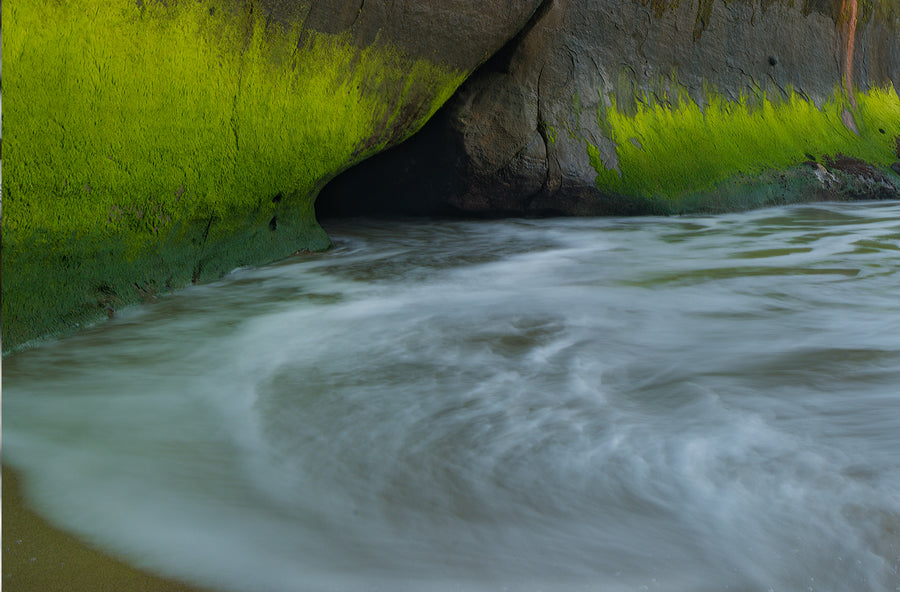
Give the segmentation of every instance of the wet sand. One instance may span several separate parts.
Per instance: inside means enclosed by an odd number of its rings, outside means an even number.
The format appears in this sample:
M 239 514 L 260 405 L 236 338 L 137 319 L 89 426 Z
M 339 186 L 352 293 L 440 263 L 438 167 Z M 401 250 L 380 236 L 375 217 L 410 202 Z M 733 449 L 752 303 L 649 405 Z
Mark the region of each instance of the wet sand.
M 28 508 L 22 498 L 17 477 L 13 471 L 3 465 L 2 473 L 2 589 L 7 592 L 155 592 L 211 592 L 206 590 L 145 573 L 99 551 L 50 525 Z

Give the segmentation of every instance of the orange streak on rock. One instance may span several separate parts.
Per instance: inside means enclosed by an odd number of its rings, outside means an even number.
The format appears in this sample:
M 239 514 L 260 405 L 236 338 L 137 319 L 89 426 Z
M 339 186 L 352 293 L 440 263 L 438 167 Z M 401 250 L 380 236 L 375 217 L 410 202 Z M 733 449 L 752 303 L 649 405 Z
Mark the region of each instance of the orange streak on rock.
M 855 98 L 853 94 L 853 81 L 852 77 L 854 49 L 855 47 L 855 37 L 857 24 L 858 4 L 858 0 L 844 0 L 842 13 L 846 19 L 844 27 L 845 33 L 846 45 L 844 71 L 844 87 L 851 104 L 855 110 L 856 107 Z

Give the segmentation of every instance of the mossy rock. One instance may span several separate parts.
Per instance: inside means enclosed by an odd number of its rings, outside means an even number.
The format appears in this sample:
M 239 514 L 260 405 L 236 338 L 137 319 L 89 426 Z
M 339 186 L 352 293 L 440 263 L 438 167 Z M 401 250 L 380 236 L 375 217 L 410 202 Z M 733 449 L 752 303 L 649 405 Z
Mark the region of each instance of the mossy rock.
M 236 266 L 265 263 L 298 251 L 327 249 L 329 242 L 314 218 L 313 204 L 318 191 L 333 175 L 415 132 L 453 92 L 478 63 L 507 40 L 484 32 L 480 23 L 468 30 L 446 26 L 447 34 L 467 43 L 467 50 L 442 61 L 435 44 L 397 21 L 400 8 L 387 10 L 352 2 L 281 2 L 250 0 L 153 1 L 115 0 L 36 0 L 3 3 L 5 80 L 4 129 L 6 148 L 3 185 L 3 348 L 6 352 L 34 339 L 71 330 L 151 293 L 219 276 Z M 526 21 L 538 2 L 527 2 L 498 18 L 511 35 Z M 425 3 L 418 18 L 440 28 L 441 3 Z

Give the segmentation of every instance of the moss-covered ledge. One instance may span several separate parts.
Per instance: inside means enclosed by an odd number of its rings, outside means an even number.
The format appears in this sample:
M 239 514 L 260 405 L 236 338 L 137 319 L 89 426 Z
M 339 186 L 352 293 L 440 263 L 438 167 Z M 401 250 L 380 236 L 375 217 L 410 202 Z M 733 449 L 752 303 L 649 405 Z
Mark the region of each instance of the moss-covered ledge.
M 839 89 L 819 106 L 794 92 L 786 99 L 772 100 L 764 96 L 730 102 L 710 90 L 702 108 L 685 92 L 647 96 L 627 109 L 618 108 L 614 97 L 610 97 L 611 107 L 600 107 L 598 114 L 599 127 L 616 143 L 615 167 L 606 167 L 597 147 L 585 141 L 588 157 L 597 174 L 596 188 L 625 211 L 665 214 L 692 212 L 722 212 L 816 200 L 897 199 L 900 193 L 900 96 L 891 85 L 853 93 L 852 100 Z
M 221 0 L 166 2 L 123 0 L 37 0 L 3 3 L 5 82 L 3 201 L 3 351 L 10 351 L 37 338 L 65 333 L 107 315 L 119 307 L 164 290 L 217 277 L 238 266 L 265 263 L 298 251 L 327 249 L 329 241 L 313 217 L 313 202 L 320 187 L 341 170 L 414 132 L 449 97 L 468 72 L 410 56 L 383 40 L 360 48 L 348 34 L 328 34 L 268 19 L 257 1 Z

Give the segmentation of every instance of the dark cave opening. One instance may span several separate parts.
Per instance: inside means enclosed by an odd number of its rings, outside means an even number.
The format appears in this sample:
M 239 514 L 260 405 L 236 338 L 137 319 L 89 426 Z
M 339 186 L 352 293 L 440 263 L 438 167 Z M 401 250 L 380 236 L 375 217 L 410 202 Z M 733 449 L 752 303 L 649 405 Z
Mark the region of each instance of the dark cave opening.
M 479 77 L 508 73 L 513 56 L 528 33 L 546 14 L 553 2 L 544 1 L 524 28 L 475 70 L 450 98 L 419 131 L 403 142 L 371 157 L 339 174 L 322 189 L 316 200 L 316 218 L 320 220 L 360 217 L 392 218 L 399 217 L 482 218 L 492 219 L 535 214 L 514 210 L 473 209 L 463 206 L 467 192 L 471 191 L 472 165 L 464 147 L 463 135 L 466 131 L 459 119 L 459 105 L 478 83 Z

